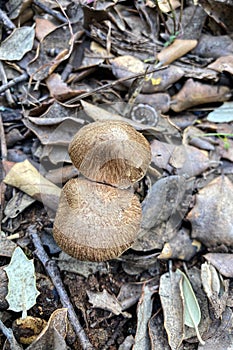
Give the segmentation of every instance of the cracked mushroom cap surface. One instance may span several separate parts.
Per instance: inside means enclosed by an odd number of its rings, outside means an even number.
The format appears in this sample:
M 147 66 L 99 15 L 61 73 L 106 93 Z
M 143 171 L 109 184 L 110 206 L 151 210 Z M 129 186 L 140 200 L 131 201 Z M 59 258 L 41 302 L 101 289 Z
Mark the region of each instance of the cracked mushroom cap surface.
M 57 211 L 53 230 L 55 239 L 58 245 L 68 254 L 80 260 L 101 261 L 112 259 L 120 255 L 132 245 L 137 236 L 140 227 L 141 215 L 141 206 L 137 196 L 130 191 L 117 188 L 108 185 L 96 183 L 82 178 L 69 180 L 62 190 L 59 206 Z
M 73 164 L 84 176 L 94 181 L 105 183 L 122 188 L 126 188 L 138 181 L 144 176 L 151 161 L 151 151 L 150 144 L 142 134 L 137 131 L 128 123 L 120 121 L 111 121 L 100 121 L 91 123 L 81 128 L 74 137 L 69 146 L 69 154 Z

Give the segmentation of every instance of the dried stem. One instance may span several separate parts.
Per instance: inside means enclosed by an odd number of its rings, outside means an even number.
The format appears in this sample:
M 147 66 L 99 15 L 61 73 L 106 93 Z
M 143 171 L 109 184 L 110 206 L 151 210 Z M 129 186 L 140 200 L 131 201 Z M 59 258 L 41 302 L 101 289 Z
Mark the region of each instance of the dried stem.
M 67 294 L 62 281 L 59 270 L 56 264 L 56 262 L 51 260 L 45 251 L 42 244 L 37 232 L 35 224 L 28 227 L 28 232 L 31 238 L 36 249 L 35 253 L 44 266 L 54 285 L 60 298 L 63 307 L 67 308 L 68 314 L 69 319 L 77 336 L 78 337 L 82 347 L 85 350 L 94 350 L 94 348 L 87 337 L 84 330 L 81 325 Z

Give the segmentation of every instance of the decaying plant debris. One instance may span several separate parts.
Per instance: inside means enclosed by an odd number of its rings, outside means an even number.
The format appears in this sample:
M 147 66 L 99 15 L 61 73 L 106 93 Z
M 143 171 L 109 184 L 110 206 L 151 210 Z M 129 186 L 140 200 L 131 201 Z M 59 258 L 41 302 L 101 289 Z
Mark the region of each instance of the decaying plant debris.
M 0 48 L 0 135 L 1 139 L 0 200 L 1 233 L 0 238 L 0 349 L 38 349 L 165 350 L 231 350 L 233 342 L 233 237 L 233 104 L 232 93 L 233 49 L 232 2 L 226 0 L 170 1 L 134 1 L 0 0 L 1 43 Z M 128 124 L 148 140 L 152 157 L 145 176 L 138 181 L 131 181 L 125 191 L 136 198 L 142 216 L 139 230 L 129 249 L 116 259 L 98 262 L 80 261 L 62 252 L 53 239 L 53 226 L 62 187 L 71 179 L 82 176 L 83 169 L 74 167 L 69 156 L 68 147 L 75 134 L 89 123 L 112 120 Z M 125 150 L 127 162 L 131 156 L 137 167 L 140 159 L 135 148 Z M 100 206 L 95 224 L 102 220 Z M 114 216 L 108 206 L 104 216 Z M 90 199 L 96 189 L 87 195 Z M 92 221 L 91 211 L 88 220 Z

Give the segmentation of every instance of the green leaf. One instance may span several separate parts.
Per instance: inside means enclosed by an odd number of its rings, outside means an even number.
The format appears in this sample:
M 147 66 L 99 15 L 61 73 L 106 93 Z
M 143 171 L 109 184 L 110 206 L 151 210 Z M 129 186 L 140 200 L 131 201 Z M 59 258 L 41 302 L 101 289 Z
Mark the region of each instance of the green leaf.
M 180 284 L 181 297 L 182 297 L 184 304 L 184 324 L 187 326 L 195 329 L 197 336 L 198 339 L 203 346 L 204 342 L 201 337 L 198 328 L 198 326 L 201 320 L 201 311 L 196 297 L 190 282 L 189 281 L 187 277 L 183 272 L 178 269 L 177 271 L 182 275 L 182 278 Z
M 36 304 L 36 298 L 40 293 L 36 288 L 35 273 L 33 261 L 28 259 L 21 248 L 17 247 L 14 251 L 11 260 L 10 264 L 4 269 L 6 272 L 9 280 L 8 285 L 8 293 L 6 299 L 9 304 L 9 309 L 18 312 L 22 311 L 22 318 L 25 318 L 27 315 L 27 310 Z

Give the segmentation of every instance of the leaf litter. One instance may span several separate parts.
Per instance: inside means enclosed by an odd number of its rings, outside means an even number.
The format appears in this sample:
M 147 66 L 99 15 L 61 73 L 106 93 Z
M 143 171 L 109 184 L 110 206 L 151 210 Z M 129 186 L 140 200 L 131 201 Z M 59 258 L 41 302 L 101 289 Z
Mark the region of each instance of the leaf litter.
M 122 2 L 82 1 L 78 3 L 66 1 L 17 1 L 9 0 L 3 6 L 2 44 L 0 50 L 1 106 L 0 130 L 2 162 L 0 166 L 1 198 L 0 283 L 1 338 L 0 347 L 5 348 L 8 340 L 13 347 L 19 349 L 22 342 L 25 348 L 92 349 L 130 349 L 232 349 L 232 275 L 232 218 L 233 130 L 231 113 L 232 93 L 231 89 L 233 44 L 232 39 L 232 5 L 227 1 L 212 2 L 205 0 L 186 2 L 172 1 Z M 153 157 L 145 177 L 132 188 L 140 200 L 143 214 L 138 238 L 119 259 L 101 263 L 77 262 L 61 254 L 52 237 L 53 222 L 62 186 L 68 179 L 81 175 L 71 165 L 68 153 L 69 142 L 77 131 L 95 120 L 116 120 L 127 122 L 146 137 L 150 143 Z M 36 282 L 40 295 L 31 287 L 34 301 L 19 308 L 30 315 L 23 320 L 15 311 L 8 312 L 17 290 L 11 287 L 12 277 L 6 275 L 14 249 L 20 246 L 30 259 L 34 251 L 40 253 L 34 258 Z M 59 294 L 63 287 L 59 284 L 56 291 L 49 278 L 52 264 L 59 264 L 61 280 L 69 294 L 68 300 Z M 42 266 L 40 261 L 46 254 L 37 240 L 33 239 L 28 227 L 35 222 L 37 233 L 53 262 Z M 82 321 L 78 328 L 69 304 L 70 299 Z M 32 326 L 42 323 L 38 333 Z M 35 335 L 33 341 L 27 334 L 28 330 Z M 25 291 L 32 284 L 25 282 Z M 5 320 L 10 328 L 4 326 Z

